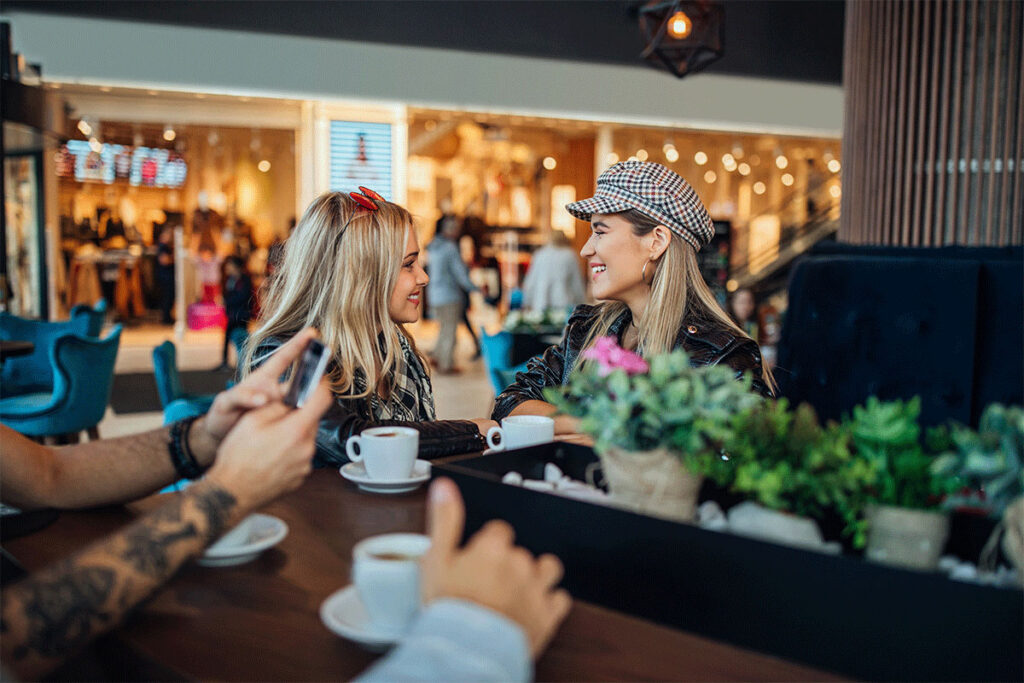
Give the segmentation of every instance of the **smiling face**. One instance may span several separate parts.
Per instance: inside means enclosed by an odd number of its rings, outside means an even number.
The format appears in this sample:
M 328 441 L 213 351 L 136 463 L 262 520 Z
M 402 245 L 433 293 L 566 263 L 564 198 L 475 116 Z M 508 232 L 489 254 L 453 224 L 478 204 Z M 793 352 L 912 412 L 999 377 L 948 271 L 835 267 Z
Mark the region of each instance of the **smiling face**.
M 645 265 L 651 258 L 654 239 L 651 235 L 639 237 L 634 234 L 632 223 L 617 214 L 593 214 L 591 218 L 592 234 L 579 253 L 587 261 L 594 297 L 601 300 L 614 300 L 630 304 L 649 295 L 650 287 L 640 277 Z M 653 272 L 652 265 L 647 267 L 647 279 L 649 283 Z
M 399 274 L 389 301 L 388 310 L 391 319 L 397 323 L 410 323 L 418 321 L 420 316 L 420 305 L 423 288 L 429 283 L 429 278 L 419 262 L 419 247 L 414 230 L 410 227 L 408 231 L 409 235 Z

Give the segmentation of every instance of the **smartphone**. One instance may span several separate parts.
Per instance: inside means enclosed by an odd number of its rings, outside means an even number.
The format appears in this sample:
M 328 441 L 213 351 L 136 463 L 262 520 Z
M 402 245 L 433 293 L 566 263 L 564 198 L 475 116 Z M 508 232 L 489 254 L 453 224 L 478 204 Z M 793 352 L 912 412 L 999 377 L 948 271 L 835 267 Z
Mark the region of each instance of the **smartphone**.
M 326 369 L 330 357 L 324 344 L 316 339 L 311 339 L 305 349 L 294 372 L 287 392 L 284 398 L 284 403 L 294 408 L 298 408 L 304 405 L 312 392 L 317 386 Z

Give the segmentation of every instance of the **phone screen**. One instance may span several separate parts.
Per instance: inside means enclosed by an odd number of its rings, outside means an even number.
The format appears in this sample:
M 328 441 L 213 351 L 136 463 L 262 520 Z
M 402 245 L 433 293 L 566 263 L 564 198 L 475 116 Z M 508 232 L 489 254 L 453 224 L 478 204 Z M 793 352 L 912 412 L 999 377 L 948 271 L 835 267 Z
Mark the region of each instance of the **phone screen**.
M 297 408 L 301 407 L 308 400 L 309 396 L 318 384 L 326 368 L 329 357 L 326 347 L 318 339 L 311 339 L 304 351 L 294 373 L 284 400 L 285 404 Z

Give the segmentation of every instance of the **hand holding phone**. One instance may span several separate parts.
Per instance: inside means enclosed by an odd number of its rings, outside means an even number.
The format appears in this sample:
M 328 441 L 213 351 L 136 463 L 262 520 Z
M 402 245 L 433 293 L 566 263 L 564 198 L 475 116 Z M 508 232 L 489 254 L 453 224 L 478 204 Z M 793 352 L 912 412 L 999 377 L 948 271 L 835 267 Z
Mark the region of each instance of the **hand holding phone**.
M 317 339 L 311 339 L 299 360 L 287 392 L 284 398 L 284 403 L 294 408 L 302 407 L 320 381 L 326 369 L 330 356 L 324 344 Z

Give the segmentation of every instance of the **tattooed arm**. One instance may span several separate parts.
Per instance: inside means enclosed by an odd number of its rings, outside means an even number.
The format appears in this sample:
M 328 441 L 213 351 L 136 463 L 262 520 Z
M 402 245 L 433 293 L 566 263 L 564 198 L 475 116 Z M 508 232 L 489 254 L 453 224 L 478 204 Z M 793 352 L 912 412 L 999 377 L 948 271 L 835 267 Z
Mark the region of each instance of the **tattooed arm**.
M 333 400 L 329 389 L 324 381 L 302 408 L 293 411 L 278 400 L 244 414 L 218 447 L 215 463 L 204 479 L 120 532 L 63 561 L 4 590 L 0 610 L 0 648 L 3 664 L 22 678 L 35 678 L 60 664 L 63 659 L 97 635 L 117 625 L 124 615 L 155 591 L 187 561 L 250 512 L 286 492 L 296 489 L 311 471 L 317 429 L 320 418 Z
M 140 434 L 55 448 L 40 445 L 0 424 L 0 458 L 4 475 L 0 481 L 0 501 L 26 510 L 43 507 L 66 508 L 88 507 L 132 500 L 151 493 L 179 478 L 168 456 L 168 431 L 166 427 Z M 307 328 L 283 346 L 259 370 L 231 389 L 218 395 L 207 414 L 192 424 L 188 436 L 189 446 L 201 466 L 207 466 L 213 462 L 218 445 L 246 411 L 280 400 L 283 391 L 277 380 L 316 332 Z
M 99 634 L 115 626 L 128 610 L 139 604 L 175 573 L 186 561 L 202 552 L 203 548 L 240 519 L 241 511 L 234 496 L 216 483 L 203 481 L 190 488 L 183 494 L 134 523 L 123 531 L 5 590 L 3 596 L 0 648 L 4 665 L 13 669 L 21 679 L 34 679 L 60 664 L 64 659 Z

